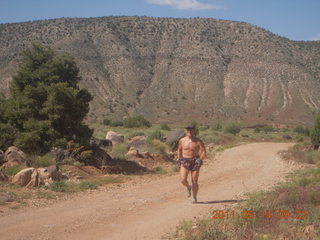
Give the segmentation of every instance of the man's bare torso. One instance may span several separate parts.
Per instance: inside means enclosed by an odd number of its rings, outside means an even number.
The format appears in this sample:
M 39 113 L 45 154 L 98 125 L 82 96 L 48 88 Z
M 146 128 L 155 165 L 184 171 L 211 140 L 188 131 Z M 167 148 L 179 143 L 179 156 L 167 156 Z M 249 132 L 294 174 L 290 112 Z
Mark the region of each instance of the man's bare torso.
M 199 155 L 200 146 L 201 142 L 198 138 L 194 137 L 193 139 L 187 138 L 189 137 L 185 137 L 181 139 L 180 142 L 182 150 L 182 157 L 185 158 L 191 158 L 198 157 Z

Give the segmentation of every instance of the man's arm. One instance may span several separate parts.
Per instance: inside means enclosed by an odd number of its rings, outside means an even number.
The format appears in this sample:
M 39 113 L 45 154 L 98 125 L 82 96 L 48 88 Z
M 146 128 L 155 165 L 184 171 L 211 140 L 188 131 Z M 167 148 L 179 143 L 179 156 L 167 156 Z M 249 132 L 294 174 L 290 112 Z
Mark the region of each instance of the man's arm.
M 199 148 L 200 155 L 200 159 L 203 160 L 206 158 L 207 154 L 204 143 L 202 143 L 204 142 L 200 140 L 200 150 Z
M 180 139 L 178 143 L 177 155 L 177 159 L 180 159 L 182 156 L 182 140 Z

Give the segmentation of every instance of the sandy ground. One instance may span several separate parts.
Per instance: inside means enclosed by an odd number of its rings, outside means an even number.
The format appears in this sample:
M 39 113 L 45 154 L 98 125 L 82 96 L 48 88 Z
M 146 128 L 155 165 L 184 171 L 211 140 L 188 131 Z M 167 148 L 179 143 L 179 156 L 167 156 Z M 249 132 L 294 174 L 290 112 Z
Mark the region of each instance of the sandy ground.
M 191 199 L 186 197 L 186 192 L 179 180 L 179 174 L 174 175 L 155 180 L 121 188 L 112 188 L 94 193 L 86 193 L 66 201 L 59 202 L 49 206 L 36 209 L 27 208 L 22 211 L 0 218 L 0 239 L 7 240 L 12 239 L 38 240 L 52 239 L 67 240 L 80 239 L 92 239 L 96 240 L 113 239 L 118 240 L 127 239 L 160 239 L 174 231 L 177 224 L 183 219 L 188 220 L 210 214 L 211 209 L 221 209 L 232 205 L 237 200 L 244 199 L 244 193 L 260 189 L 266 189 L 284 178 L 285 174 L 293 169 L 293 165 L 287 162 L 282 161 L 277 154 L 278 150 L 286 150 L 293 143 L 252 143 L 232 148 L 220 153 L 213 159 L 206 160 L 201 170 L 199 181 L 200 187 L 198 198 L 199 204 L 191 204 Z

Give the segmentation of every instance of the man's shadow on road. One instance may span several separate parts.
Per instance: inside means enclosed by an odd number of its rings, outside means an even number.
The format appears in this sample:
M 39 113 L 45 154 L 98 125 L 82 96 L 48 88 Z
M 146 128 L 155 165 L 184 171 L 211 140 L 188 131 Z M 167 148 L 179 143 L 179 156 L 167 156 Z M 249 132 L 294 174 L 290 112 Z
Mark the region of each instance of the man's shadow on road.
M 225 203 L 235 203 L 244 201 L 246 200 L 219 200 L 215 201 L 198 201 L 194 204 L 210 204 Z

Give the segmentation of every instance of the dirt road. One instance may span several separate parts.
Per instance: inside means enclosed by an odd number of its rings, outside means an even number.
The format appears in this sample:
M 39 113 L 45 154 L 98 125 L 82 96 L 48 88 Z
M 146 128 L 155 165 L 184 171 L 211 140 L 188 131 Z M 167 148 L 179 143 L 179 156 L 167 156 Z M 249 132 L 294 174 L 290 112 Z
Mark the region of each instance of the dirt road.
M 99 240 L 112 239 L 116 240 L 129 239 L 160 239 L 164 235 L 173 231 L 181 219 L 189 219 L 210 213 L 210 209 L 214 208 L 218 209 L 225 205 L 235 204 L 227 201 L 241 199 L 242 194 L 249 191 L 265 188 L 279 181 L 290 169 L 288 163 L 282 161 L 276 153 L 280 150 L 284 150 L 293 144 L 287 143 L 253 143 L 229 149 L 219 154 L 215 159 L 207 160 L 202 168 L 199 181 L 200 187 L 198 198 L 200 204 L 191 204 L 190 199 L 186 198 L 186 193 L 179 181 L 179 175 L 169 176 L 149 182 L 121 188 L 102 191 L 92 194 L 84 194 L 75 198 L 46 207 L 37 209 L 26 209 L 22 212 L 0 218 L 0 239 L 6 240 L 13 239 L 43 240 L 47 239 L 72 240 L 88 239 Z

